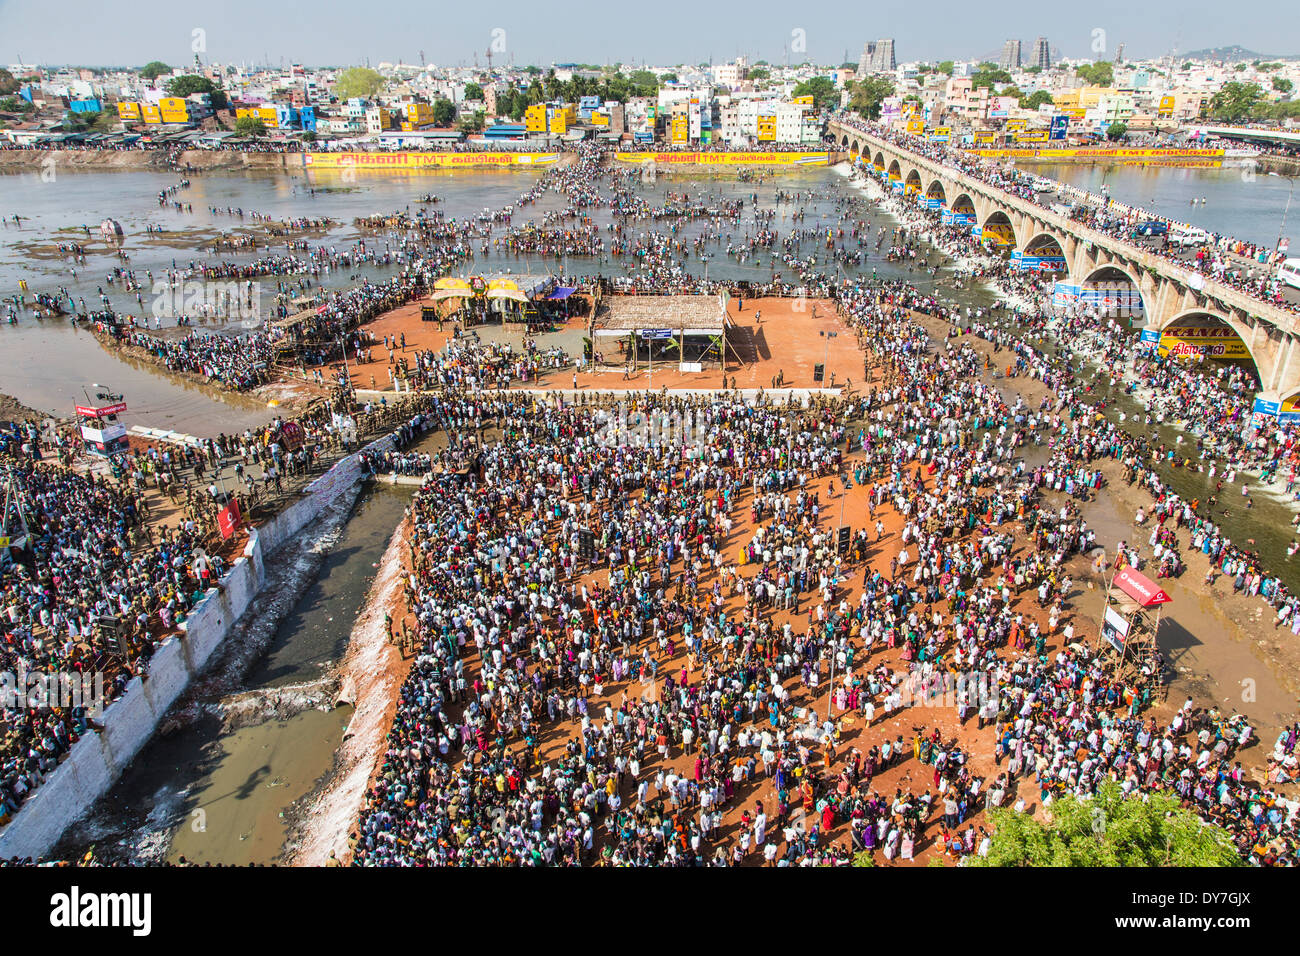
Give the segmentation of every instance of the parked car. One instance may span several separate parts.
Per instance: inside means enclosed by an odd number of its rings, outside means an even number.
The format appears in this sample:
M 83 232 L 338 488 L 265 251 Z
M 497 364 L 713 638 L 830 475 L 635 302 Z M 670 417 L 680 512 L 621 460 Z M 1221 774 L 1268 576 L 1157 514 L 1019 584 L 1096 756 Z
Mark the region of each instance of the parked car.
M 1195 228 L 1169 235 L 1168 241 L 1172 245 L 1176 245 L 1182 248 L 1193 248 L 1208 244 L 1211 236 L 1203 229 Z
M 1162 221 L 1156 220 L 1150 220 L 1140 223 L 1135 229 L 1134 234 L 1137 236 L 1160 236 L 1168 234 L 1168 224 Z

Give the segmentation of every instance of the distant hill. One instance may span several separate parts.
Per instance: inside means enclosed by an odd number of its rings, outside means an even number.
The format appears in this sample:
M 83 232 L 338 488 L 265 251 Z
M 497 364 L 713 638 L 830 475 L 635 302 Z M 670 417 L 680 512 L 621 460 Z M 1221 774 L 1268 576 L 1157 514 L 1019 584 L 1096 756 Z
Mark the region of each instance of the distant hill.
M 1176 59 L 1213 60 L 1230 62 L 1262 60 L 1267 61 L 1288 58 L 1275 55 L 1265 55 L 1244 48 L 1238 45 L 1220 47 L 1204 49 L 1178 54 Z

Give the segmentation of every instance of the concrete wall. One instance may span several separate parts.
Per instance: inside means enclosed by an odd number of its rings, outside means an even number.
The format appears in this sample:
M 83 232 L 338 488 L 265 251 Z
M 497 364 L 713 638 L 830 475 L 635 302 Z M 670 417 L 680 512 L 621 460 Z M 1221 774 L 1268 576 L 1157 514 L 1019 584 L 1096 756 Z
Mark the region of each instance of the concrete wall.
M 133 679 L 122 696 L 104 711 L 102 732 L 85 734 L 44 784 L 36 788 L 0 835 L 0 858 L 43 857 L 52 849 L 67 827 L 84 815 L 113 784 L 148 740 L 172 704 L 181 696 L 261 590 L 265 582 L 266 558 L 342 496 L 357 493 L 361 469 L 358 454 L 343 459 L 306 487 L 303 497 L 258 528 L 252 529 L 244 552 L 221 580 L 223 588 L 211 588 L 182 624 L 182 633 L 169 639 L 155 651 L 146 676 Z M 392 436 L 386 436 L 366 447 L 381 452 L 392 447 Z

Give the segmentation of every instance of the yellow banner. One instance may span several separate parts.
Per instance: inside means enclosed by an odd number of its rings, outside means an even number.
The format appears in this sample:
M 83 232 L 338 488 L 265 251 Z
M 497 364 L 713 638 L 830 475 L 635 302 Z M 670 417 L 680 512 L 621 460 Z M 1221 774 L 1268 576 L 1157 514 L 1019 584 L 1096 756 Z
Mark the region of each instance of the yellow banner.
M 560 153 L 470 152 L 461 153 L 443 152 L 356 152 L 311 152 L 304 154 L 304 163 L 308 168 L 320 170 L 334 170 L 347 169 L 379 171 L 458 167 L 551 165 L 559 160 Z
M 1203 356 L 1220 360 L 1246 360 L 1252 357 L 1244 342 L 1232 329 L 1223 327 L 1171 327 L 1163 331 L 1158 347 L 1159 355 L 1188 357 Z
M 822 166 L 828 164 L 829 154 L 825 152 L 770 152 L 766 151 L 744 152 L 617 152 L 614 157 L 621 162 L 639 164 L 653 161 L 657 165 L 773 165 Z
M 970 150 L 974 155 L 990 159 L 1017 159 L 1036 158 L 1046 160 L 1085 159 L 1105 160 L 1113 162 L 1167 162 L 1185 160 L 1210 161 L 1221 161 L 1224 156 L 1224 149 L 1175 149 L 1109 148 L 1079 147 L 1080 148 L 1007 149 L 987 148 Z

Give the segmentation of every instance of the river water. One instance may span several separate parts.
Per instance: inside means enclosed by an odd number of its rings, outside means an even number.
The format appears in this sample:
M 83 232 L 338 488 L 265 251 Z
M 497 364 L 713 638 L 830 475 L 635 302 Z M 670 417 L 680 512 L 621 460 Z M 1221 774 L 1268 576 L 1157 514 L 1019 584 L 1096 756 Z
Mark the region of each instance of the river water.
M 52 182 L 38 171 L 0 174 L 0 215 L 7 216 L 0 230 L 0 291 L 11 297 L 25 278 L 32 292 L 67 290 L 80 307 L 99 309 L 103 295 L 120 314 L 152 315 L 153 298 L 150 276 L 195 261 L 249 263 L 267 250 L 209 252 L 201 247 L 217 233 L 252 229 L 252 211 L 275 219 L 328 217 L 337 224 L 326 233 L 304 234 L 313 247 L 323 242 L 341 251 L 363 237 L 372 252 L 393 248 L 397 236 L 361 235 L 352 223 L 358 216 L 422 209 L 417 200 L 430 191 L 442 200 L 432 208 L 457 221 L 515 204 L 540 175 L 533 171 L 464 171 L 393 175 L 361 173 L 353 183 L 343 183 L 337 173 L 223 171 L 189 174 L 191 185 L 168 197 L 193 207 L 193 213 L 159 205 L 159 193 L 179 182 L 178 174 L 147 171 L 56 171 Z M 94 382 L 126 395 L 129 422 L 205 436 L 269 421 L 276 413 L 251 399 L 154 375 L 149 369 L 102 348 L 94 337 L 63 319 L 38 320 L 26 312 L 17 325 L 0 325 L 0 343 L 7 360 L 0 376 L 0 389 L 33 407 L 64 416 Z M 762 183 L 740 183 L 734 173 L 664 175 L 641 191 L 648 202 L 661 202 L 669 191 L 720 200 L 758 196 L 761 208 L 779 210 L 774 228 L 787 233 L 796 212 L 803 214 L 802 228 L 823 228 L 837 221 L 833 197 L 844 194 L 841 178 L 823 167 L 768 175 Z M 479 272 L 561 272 L 583 275 L 631 273 L 635 266 L 618 260 L 547 258 L 478 253 L 472 269 Z M 766 280 L 785 272 L 766 255 L 741 263 L 719 254 L 710 262 L 688 259 L 689 270 L 715 278 Z M 350 287 L 364 277 L 377 280 L 393 275 L 394 267 L 365 266 L 321 275 L 319 284 L 329 288 Z M 552 191 L 514 213 L 514 225 L 564 209 L 565 196 Z M 104 217 L 119 220 L 125 232 L 126 266 L 111 247 L 97 238 L 97 225 Z M 139 296 L 105 280 L 114 267 L 131 267 L 143 285 Z M 264 316 L 281 281 L 296 288 L 300 277 L 267 276 L 258 280 Z M 908 277 L 906 269 L 878 258 L 860 271 Z M 750 204 L 734 234 L 739 241 L 760 229 Z M 58 250 L 59 243 L 80 243 L 87 252 L 84 266 Z M 705 219 L 678 226 L 677 237 L 689 241 L 705 230 Z M 776 203 L 776 190 L 811 193 L 822 198 Z M 592 220 L 603 229 L 613 221 L 609 209 L 592 210 Z M 244 210 L 245 218 L 225 213 L 228 208 Z M 162 236 L 145 231 L 150 225 L 164 230 Z M 14 213 L 28 218 L 15 225 Z

